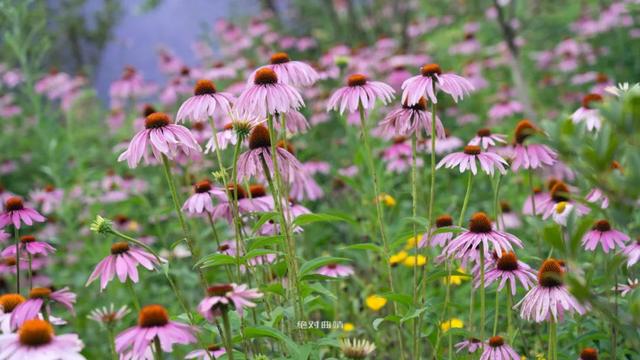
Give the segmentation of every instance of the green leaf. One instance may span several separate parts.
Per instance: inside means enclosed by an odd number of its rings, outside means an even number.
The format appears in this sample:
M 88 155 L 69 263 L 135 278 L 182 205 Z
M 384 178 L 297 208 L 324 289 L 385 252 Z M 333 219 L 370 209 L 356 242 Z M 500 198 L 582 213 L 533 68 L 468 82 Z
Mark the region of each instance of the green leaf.
M 390 300 L 407 306 L 411 306 L 413 302 L 413 299 L 411 295 L 398 293 L 394 293 L 388 292 L 390 293 L 384 293 L 380 295 L 388 300 Z
M 374 320 L 372 324 L 374 329 L 374 330 L 378 330 L 379 326 L 385 321 L 393 322 L 395 323 L 399 323 L 401 319 L 401 317 L 396 315 L 389 315 L 383 318 L 378 318 Z
M 236 257 L 224 254 L 220 254 L 216 253 L 217 254 L 211 254 L 206 256 L 197 262 L 193 267 L 201 266 L 199 267 L 205 268 L 223 265 L 232 264 L 236 264 Z
M 317 222 L 348 222 L 353 224 L 357 224 L 355 220 L 348 216 L 343 214 L 338 214 L 320 213 L 318 214 L 304 214 L 297 217 L 293 222 L 294 226 L 298 225 L 299 226 Z
M 366 250 L 373 251 L 379 253 L 383 253 L 383 248 L 373 243 L 360 243 L 362 244 L 357 244 L 346 246 L 339 249 L 344 250 Z
M 288 349 L 290 354 L 296 359 L 303 359 L 299 356 L 303 356 L 302 355 L 297 346 L 295 342 L 290 338 L 284 334 L 277 330 L 273 328 L 264 326 L 257 326 L 253 327 L 246 327 L 243 333 L 245 338 L 251 339 L 254 338 L 268 337 L 269 338 L 275 339 L 284 343 Z
M 267 249 L 254 249 L 250 251 L 247 254 L 242 257 L 243 261 L 243 262 L 247 262 L 249 260 L 253 258 L 262 256 L 270 254 L 281 254 L 283 253 L 275 250 Z
M 249 243 L 248 248 L 249 251 L 258 248 L 266 246 L 275 245 L 280 245 L 285 239 L 284 235 L 275 235 L 273 236 L 256 237 L 254 238 L 248 239 Z

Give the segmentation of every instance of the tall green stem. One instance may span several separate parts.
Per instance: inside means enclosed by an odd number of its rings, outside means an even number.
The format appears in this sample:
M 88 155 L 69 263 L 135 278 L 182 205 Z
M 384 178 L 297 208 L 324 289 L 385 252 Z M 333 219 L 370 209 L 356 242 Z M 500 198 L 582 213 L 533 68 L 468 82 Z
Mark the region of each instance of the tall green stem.
M 377 222 L 383 246 L 383 255 L 387 270 L 388 278 L 388 285 L 391 292 L 395 292 L 391 267 L 389 261 L 389 247 L 385 231 L 382 204 L 382 200 L 380 197 L 379 181 L 375 165 L 373 161 L 369 137 L 369 133 L 365 115 L 365 111 L 361 101 L 358 107 L 360 118 L 365 157 L 372 179 L 374 190 L 374 200 L 376 207 L 376 214 Z M 405 359 L 402 329 L 399 327 L 398 335 L 401 358 Z M 393 301 L 394 314 L 398 314 L 397 302 Z
M 226 353 L 229 360 L 234 360 L 233 349 L 233 342 L 230 323 L 228 315 L 228 310 L 224 309 L 222 312 L 223 324 L 225 336 L 224 335 Z
M 480 334 L 483 342 L 485 338 L 485 263 L 484 248 L 480 245 L 480 272 L 481 277 L 480 292 L 481 305 L 480 326 Z
M 166 155 L 162 154 L 162 158 L 164 173 L 171 195 L 175 209 L 177 215 L 188 247 L 192 256 L 192 260 L 195 264 L 199 258 L 199 254 L 196 248 L 185 220 L 182 213 L 180 202 L 178 198 L 175 182 L 171 173 L 171 166 L 169 160 Z M 207 282 L 202 269 L 198 267 L 198 272 L 201 284 L 205 290 L 208 287 Z
M 112 360 L 118 360 L 118 354 L 115 347 L 115 340 L 112 326 L 111 325 L 107 325 L 107 331 L 109 342 L 110 352 Z
M 417 203 L 418 199 L 417 188 L 417 135 L 414 134 L 411 139 L 412 145 L 412 156 L 411 179 L 412 209 L 412 217 L 417 219 Z M 413 303 L 415 308 L 417 309 L 419 305 L 419 285 L 418 278 L 419 268 L 417 264 L 419 254 L 418 251 L 418 234 L 416 222 L 414 220 L 413 225 L 414 254 L 416 257 L 416 266 L 413 267 Z M 416 317 L 413 321 L 413 353 L 415 357 L 419 354 L 420 344 L 420 336 L 419 331 L 420 319 Z
M 132 281 L 128 280 L 126 282 L 126 286 L 133 303 L 134 307 L 138 313 L 142 310 L 141 309 L 140 303 L 134 288 L 133 289 L 133 285 Z
M 19 228 L 15 227 L 14 228 L 15 247 L 16 251 L 16 291 L 19 295 L 21 293 L 20 272 L 20 271 L 21 263 L 20 265 L 21 255 L 20 243 L 19 234 Z
M 497 332 L 498 321 L 499 317 L 499 292 L 496 286 L 495 305 L 495 312 L 493 328 L 492 336 L 495 336 Z
M 162 360 L 163 358 L 163 353 L 160 342 L 159 338 L 156 336 L 154 339 L 153 344 L 154 342 L 154 347 L 155 351 L 154 352 L 154 356 L 156 360 Z

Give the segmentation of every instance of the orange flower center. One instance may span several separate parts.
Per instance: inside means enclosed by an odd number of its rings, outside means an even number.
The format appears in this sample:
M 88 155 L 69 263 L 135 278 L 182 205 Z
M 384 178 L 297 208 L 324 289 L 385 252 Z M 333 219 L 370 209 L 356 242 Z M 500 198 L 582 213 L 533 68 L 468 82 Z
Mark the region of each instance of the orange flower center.
M 361 86 L 362 86 L 366 84 L 368 80 L 366 76 L 362 74 L 353 74 L 348 77 L 347 82 L 348 86 L 352 87 Z
M 10 197 L 6 202 L 5 207 L 6 211 L 18 211 L 23 209 L 24 205 L 22 199 L 18 197 Z
M 29 298 L 32 299 L 42 299 L 49 298 L 52 292 L 50 288 L 34 288 L 30 290 Z
M 525 139 L 532 135 L 538 131 L 537 127 L 530 121 L 526 119 L 519 121 L 516 126 L 515 131 L 515 140 L 518 145 L 524 143 Z
M 593 93 L 590 93 L 583 97 L 582 103 L 582 107 L 588 109 L 592 108 L 591 107 L 592 103 L 597 102 L 601 102 L 603 101 L 603 97 L 601 95 Z
M 20 238 L 21 243 L 28 243 L 35 242 L 36 240 L 36 238 L 34 236 L 30 235 L 25 235 Z
M 543 263 L 539 270 L 538 275 L 538 281 L 541 286 L 549 288 L 561 286 L 563 283 L 563 272 L 561 264 L 557 260 L 553 259 L 546 259 Z
M 502 271 L 514 271 L 518 269 L 518 265 L 517 258 L 514 252 L 503 252 L 501 257 L 498 259 L 497 264 L 497 268 Z
M 276 72 L 269 68 L 261 68 L 256 72 L 254 80 L 254 84 L 257 85 L 263 85 L 274 84 L 278 82 L 278 78 Z
M 580 359 L 583 360 L 597 360 L 598 358 L 598 353 L 597 349 L 593 348 L 586 348 L 581 351 L 580 355 Z
M 421 74 L 424 76 L 430 76 L 443 74 L 442 73 L 441 67 L 437 64 L 427 64 L 421 67 Z
M 436 227 L 438 228 L 452 226 L 453 224 L 453 220 L 451 216 L 449 215 L 442 215 L 436 218 Z
M 54 334 L 53 328 L 47 321 L 36 319 L 35 319 L 25 321 L 18 331 L 18 335 L 20 343 L 27 346 L 37 347 L 48 344 L 53 340 Z
M 122 254 L 130 250 L 129 244 L 126 242 L 117 242 L 113 244 L 112 243 L 111 249 L 110 251 L 112 255 L 117 255 Z
M 232 285 L 228 284 L 220 284 L 211 286 L 207 289 L 207 293 L 211 296 L 224 296 L 229 292 L 233 290 L 233 289 Z
M 290 59 L 287 53 L 283 52 L 280 52 L 273 54 L 270 59 L 270 63 L 275 65 L 276 64 L 281 64 L 286 63 L 290 61 Z
M 477 131 L 477 136 L 482 137 L 487 137 L 491 135 L 491 129 L 487 128 L 482 128 Z
M 149 305 L 142 308 L 139 315 L 138 323 L 140 327 L 148 328 L 149 327 L 158 327 L 163 326 L 169 323 L 169 316 L 167 310 L 163 306 L 159 305 Z
M 602 220 L 597 221 L 594 225 L 592 229 L 595 230 L 602 232 L 606 232 L 611 230 L 611 226 L 609 222 L 606 220 L 602 219 Z
M 491 221 L 485 213 L 481 212 L 476 212 L 478 213 L 473 214 L 469 223 L 469 228 L 471 232 L 478 233 L 487 233 L 492 231 L 492 226 Z
M 167 114 L 160 112 L 154 112 L 146 117 L 145 122 L 145 128 L 147 129 L 151 129 L 160 128 L 166 126 L 170 124 L 170 120 Z
M 250 194 L 251 192 L 251 197 L 254 198 L 262 197 L 266 196 L 266 189 L 263 185 L 259 184 L 251 184 L 249 188 Z
M 0 297 L 0 305 L 4 313 L 9 313 L 13 311 L 18 305 L 25 301 L 25 298 L 19 294 L 11 293 L 13 294 L 5 294 Z
M 263 125 L 256 125 L 253 129 L 249 137 L 249 147 L 251 150 L 263 147 L 269 148 L 271 146 L 270 135 L 269 130 Z
M 211 182 L 208 180 L 204 180 L 197 182 L 194 186 L 196 194 L 197 193 L 205 193 L 211 190 L 212 189 Z
M 466 147 L 465 145 L 463 152 L 468 155 L 479 155 L 481 152 L 481 147 L 476 145 L 467 145 Z
M 200 79 L 202 80 L 198 80 L 194 88 L 194 95 L 198 96 L 199 95 L 213 94 L 216 93 L 216 89 L 215 85 L 212 81 L 205 79 Z
M 489 339 L 489 345 L 492 347 L 499 347 L 503 345 L 504 345 L 504 340 L 502 337 L 498 336 L 494 336 Z

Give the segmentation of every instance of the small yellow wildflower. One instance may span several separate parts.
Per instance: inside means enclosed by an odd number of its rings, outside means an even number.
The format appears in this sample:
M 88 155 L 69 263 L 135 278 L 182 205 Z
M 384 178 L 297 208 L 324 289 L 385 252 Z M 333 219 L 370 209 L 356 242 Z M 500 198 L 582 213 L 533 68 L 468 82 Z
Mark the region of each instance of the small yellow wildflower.
M 366 303 L 367 307 L 374 311 L 378 311 L 379 310 L 386 305 L 387 301 L 387 299 L 381 296 L 377 295 L 371 295 L 366 298 Z
M 348 332 L 350 332 L 354 330 L 355 328 L 354 324 L 349 322 L 347 322 L 343 324 L 343 331 Z
M 140 226 L 138 222 L 133 220 L 129 222 L 127 226 L 127 229 L 132 232 L 138 232 L 140 228 Z
M 408 250 L 415 249 L 417 243 L 419 242 L 423 235 L 421 234 L 414 237 L 410 237 L 407 241 L 405 248 L 405 250 Z
M 381 201 L 385 206 L 389 207 L 393 207 L 396 205 L 396 201 L 391 195 L 384 193 L 382 193 L 378 196 L 377 201 Z
M 440 326 L 442 331 L 445 332 L 452 328 L 463 328 L 464 324 L 463 321 L 457 318 L 453 318 L 449 320 L 442 322 Z
M 426 263 L 426 257 L 422 255 L 416 255 L 418 256 L 410 255 L 412 256 L 408 256 L 404 261 L 403 264 L 408 267 L 412 267 L 419 266 L 417 267 L 424 266 Z
M 394 266 L 402 262 L 408 257 L 408 253 L 405 251 L 401 251 L 397 253 L 391 256 L 390 255 L 389 261 L 390 265 Z
M 460 275 L 453 275 L 446 277 L 442 280 L 445 284 L 449 283 L 455 285 L 460 285 L 462 281 L 465 277 Z M 461 273 L 465 273 L 464 269 L 460 266 L 457 270 L 457 272 Z

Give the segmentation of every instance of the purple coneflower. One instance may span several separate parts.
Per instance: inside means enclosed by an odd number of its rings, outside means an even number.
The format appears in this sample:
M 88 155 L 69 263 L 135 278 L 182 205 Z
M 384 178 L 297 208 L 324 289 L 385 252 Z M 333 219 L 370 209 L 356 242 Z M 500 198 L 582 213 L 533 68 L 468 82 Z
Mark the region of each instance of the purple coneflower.
M 11 322 L 12 326 L 16 327 L 20 327 L 25 321 L 37 318 L 42 310 L 43 306 L 48 307 L 44 311 L 50 312 L 48 309 L 49 305 L 52 301 L 63 305 L 71 314 L 75 315 L 73 305 L 76 301 L 76 294 L 70 292 L 68 286 L 57 291 L 53 291 L 49 288 L 35 288 L 31 289 L 28 299 L 17 306 L 12 313 Z
M 640 260 L 640 237 L 638 237 L 635 242 L 625 247 L 622 252 L 626 255 L 628 259 L 627 262 L 627 267 L 631 267 L 632 266 Z
M 452 227 L 453 225 L 453 218 L 449 215 L 441 215 L 436 218 L 435 225 L 435 229 L 431 229 L 422 236 L 418 244 L 420 248 L 427 246 L 429 242 L 432 247 L 439 246 L 445 246 L 454 236 L 454 232 L 442 232 L 434 234 L 429 235 L 430 232 L 436 232 L 439 228 Z
M 7 334 L 13 332 L 14 329 L 11 324 L 11 318 L 13 310 L 20 304 L 27 300 L 22 295 L 15 293 L 9 293 L 7 294 L 0 295 L 0 333 Z
M 421 97 L 417 103 L 412 105 L 403 104 L 401 108 L 389 112 L 385 118 L 379 123 L 379 128 L 383 134 L 402 136 L 410 136 L 414 134 L 420 138 L 423 131 L 428 134 L 431 134 L 432 122 L 432 117 L 431 113 L 427 111 L 427 101 L 425 97 Z M 436 115 L 436 136 L 439 138 L 445 138 L 445 130 L 440 120 Z
M 263 125 L 256 125 L 252 130 L 249 136 L 249 151 L 243 153 L 239 156 L 238 160 L 237 181 L 247 180 L 254 175 L 262 179 L 268 176 L 274 179 L 274 173 L 270 135 L 268 129 Z M 284 176 L 288 175 L 291 170 L 298 170 L 302 167 L 300 163 L 285 147 L 276 146 L 277 163 L 279 168 L 279 172 Z M 265 166 L 270 174 L 264 174 Z
M 284 117 L 285 126 L 287 131 L 293 134 L 304 133 L 308 130 L 310 126 L 308 122 L 303 114 L 296 110 L 292 110 L 284 114 L 280 115 Z M 282 124 L 280 120 L 274 123 L 274 128 L 278 131 L 282 131 Z
M 484 349 L 482 355 L 480 356 L 480 360 L 520 360 L 520 356 L 508 345 L 507 345 L 502 337 L 498 336 L 493 336 L 488 340 L 487 345 L 483 347 Z
M 603 101 L 603 97 L 598 94 L 588 94 L 583 98 L 581 107 L 576 110 L 571 116 L 572 122 L 575 124 L 583 122 L 586 124 L 587 130 L 591 131 L 595 131 L 599 130 L 602 124 L 602 117 L 599 110 L 592 107 L 593 103 Z
M 198 182 L 194 186 L 194 192 L 185 202 L 182 208 L 182 211 L 192 214 L 201 214 L 204 212 L 212 213 L 214 209 L 212 196 L 220 197 L 226 195 L 225 190 L 214 188 L 209 180 L 203 180 Z
M 205 349 L 200 349 L 189 352 L 184 358 L 187 359 L 208 360 L 212 358 L 217 359 L 226 353 L 226 348 L 216 345 L 210 345 Z
M 270 115 L 286 113 L 292 110 L 296 110 L 305 105 L 299 92 L 290 85 L 279 81 L 278 76 L 274 70 L 267 68 L 262 68 L 256 71 L 253 83 L 246 88 L 239 97 L 235 105 L 243 114 L 249 114 L 265 118 Z
M 576 360 L 598 360 L 598 349 L 588 347 L 583 349 L 580 353 L 579 358 Z
M 222 150 L 226 149 L 230 144 L 234 145 L 238 142 L 238 137 L 236 131 L 234 130 L 233 123 L 227 123 L 221 130 L 217 131 L 214 130 L 214 134 L 212 136 L 208 141 L 205 148 L 205 152 L 208 153 L 214 151 L 218 148 Z M 213 138 L 215 135 L 216 139 Z M 215 144 L 217 140 L 217 145 Z
M 273 70 L 275 72 L 282 83 L 294 86 L 310 86 L 318 80 L 319 76 L 317 72 L 312 67 L 305 63 L 300 61 L 291 61 L 287 53 L 279 52 L 272 55 L 270 59 L 270 64 L 259 68 L 250 75 L 248 82 L 252 84 L 259 70 L 266 68 Z
M 598 188 L 594 188 L 585 196 L 585 200 L 590 203 L 598 204 L 599 202 L 599 206 L 603 209 L 604 209 L 608 208 L 609 204 L 609 199 L 605 194 L 603 191 Z
M 455 74 L 449 73 L 443 74 L 439 64 L 427 64 L 421 67 L 421 74 L 407 79 L 402 85 L 403 92 L 402 97 L 402 104 L 406 103 L 410 105 L 418 103 L 421 97 L 427 96 L 431 102 L 437 103 L 437 90 L 440 90 L 447 94 L 451 95 L 455 102 L 456 102 L 475 89 L 473 85 L 465 78 Z
M 256 289 L 249 289 L 246 284 L 239 285 L 233 284 L 223 284 L 211 286 L 207 290 L 208 296 L 201 301 L 198 306 L 198 312 L 209 321 L 213 321 L 214 318 L 223 311 L 226 311 L 231 304 L 241 317 L 245 308 L 255 307 L 257 305 L 251 301 L 254 299 L 260 298 L 264 295 Z
M 212 81 L 203 79 L 197 81 L 193 91 L 194 95 L 186 100 L 179 108 L 176 118 L 176 122 L 179 123 L 185 120 L 194 121 L 205 121 L 210 117 L 226 114 L 230 112 L 231 105 L 235 99 L 231 94 L 224 92 L 218 92 L 215 85 Z
M 7 225 L 12 224 L 16 229 L 20 229 L 22 222 L 26 225 L 30 226 L 35 222 L 43 222 L 47 219 L 35 210 L 24 206 L 23 200 L 19 197 L 9 197 L 5 203 L 5 211 L 0 216 L 0 228 L 4 227 Z
M 318 269 L 315 273 L 329 277 L 336 278 L 346 277 L 351 275 L 354 273 L 354 269 L 350 266 L 333 263 L 324 266 Z
M 45 256 L 51 253 L 55 252 L 55 248 L 45 242 L 37 241 L 35 237 L 31 235 L 25 235 L 21 236 L 19 245 L 21 254 L 27 253 L 33 256 L 39 254 Z M 5 257 L 10 256 L 17 256 L 16 251 L 16 247 L 12 245 L 8 247 L 2 251 L 1 256 Z
M 445 246 L 442 251 L 446 256 L 453 256 L 457 258 L 465 258 L 474 257 L 481 244 L 486 258 L 490 254 L 491 250 L 495 251 L 500 257 L 504 251 L 509 251 L 513 250 L 512 244 L 522 248 L 522 243 L 518 238 L 511 234 L 493 229 L 491 221 L 485 213 L 479 212 L 472 215 L 469 225 L 469 229 L 463 232 Z
M 459 138 L 454 136 L 445 128 L 445 138 L 441 139 L 436 139 L 435 151 L 438 155 L 442 154 L 446 154 L 464 145 L 463 141 Z M 431 153 L 431 141 L 419 141 L 419 149 L 423 148 L 426 153 Z
M 606 220 L 603 219 L 598 221 L 593 225 L 592 229 L 583 236 L 582 243 L 586 250 L 593 251 L 599 243 L 601 245 L 604 252 L 607 253 L 611 250 L 615 249 L 616 245 L 621 248 L 625 247 L 625 242 L 629 241 L 629 236 L 617 230 L 612 229 L 611 224 Z
M 64 191 L 61 189 L 57 189 L 52 185 L 46 185 L 43 189 L 35 191 L 30 193 L 30 198 L 32 202 L 39 205 L 42 213 L 46 214 L 50 214 L 58 208 L 62 202 L 64 195 Z
M 490 261 L 485 264 L 485 288 L 495 281 L 500 281 L 497 291 L 501 291 L 508 280 L 510 282 L 512 295 L 516 295 L 516 281 L 517 279 L 526 291 L 534 284 L 536 277 L 535 272 L 525 263 L 518 260 L 514 252 L 510 251 L 511 252 L 503 252 L 501 256 L 494 261 Z M 475 284 L 476 288 L 480 286 L 479 275 Z
M 475 353 L 478 349 L 482 349 L 484 345 L 484 343 L 480 340 L 476 338 L 470 338 L 455 344 L 456 352 L 456 353 L 461 351 L 463 350 L 467 350 L 467 353 Z
M 347 79 L 347 86 L 340 88 L 333 93 L 327 104 L 327 111 L 334 110 L 339 110 L 341 115 L 346 109 L 351 113 L 356 113 L 361 105 L 363 109 L 372 109 L 375 105 L 376 100 L 380 100 L 385 104 L 389 103 L 394 96 L 394 90 L 388 85 L 382 82 L 368 80 L 368 77 L 362 74 L 352 74 Z
M 53 327 L 49 322 L 38 319 L 25 321 L 19 329 L 17 333 L 11 333 L 0 336 L 0 355 L 2 359 L 7 360 L 39 359 L 58 360 L 82 360 L 86 358 L 80 353 L 84 346 L 82 342 L 76 334 L 55 335 Z
M 110 306 L 108 307 L 97 308 L 91 311 L 87 317 L 90 319 L 95 321 L 102 325 L 111 326 L 118 321 L 124 318 L 130 311 L 130 310 L 125 304 L 116 310 L 114 304 L 110 304 Z
M 627 283 L 617 284 L 612 288 L 612 291 L 618 291 L 622 297 L 626 296 L 626 294 L 638 287 L 640 284 L 639 280 L 637 278 L 633 280 L 631 278 L 627 278 Z
M 383 159 L 386 163 L 386 168 L 388 172 L 402 173 L 410 169 L 412 162 L 412 145 L 408 142 L 406 137 L 398 136 L 393 139 L 393 144 L 384 150 L 382 156 Z M 421 168 L 424 164 L 423 159 L 417 156 L 416 161 L 416 166 Z
M 436 169 L 438 169 L 444 165 L 447 168 L 459 167 L 461 173 L 469 169 L 475 176 L 478 170 L 476 161 L 480 162 L 480 167 L 487 175 L 493 175 L 495 169 L 496 167 L 501 174 L 506 174 L 506 170 L 505 166 L 508 166 L 508 162 L 497 154 L 492 152 L 482 152 L 481 147 L 476 145 L 467 145 L 462 152 L 453 153 L 446 156 L 438 163 Z
M 238 213 L 242 215 L 254 212 L 270 211 L 273 207 L 264 201 L 255 201 L 249 197 L 245 188 L 238 184 L 228 184 L 227 188 L 230 198 L 227 198 L 227 194 L 226 192 L 219 197 L 219 203 L 215 205 L 211 214 L 214 220 L 221 218 L 224 218 L 229 224 L 233 224 L 233 212 L 232 203 L 235 198 L 237 198 Z
M 507 143 L 505 135 L 499 134 L 493 134 L 489 128 L 483 128 L 478 130 L 476 136 L 469 141 L 468 145 L 472 145 L 479 146 L 484 150 L 486 150 L 490 147 L 495 147 L 497 143 L 501 143 L 505 144 Z
M 518 228 L 522 225 L 522 223 L 518 215 L 514 212 L 513 212 L 511 207 L 506 201 L 501 201 L 500 204 L 501 210 L 498 223 L 503 229 Z
M 145 120 L 145 128 L 136 134 L 129 144 L 127 150 L 120 155 L 118 161 L 127 160 L 129 167 L 136 168 L 143 156 L 148 163 L 148 159 L 147 145 L 150 145 L 151 152 L 159 162 L 164 154 L 171 160 L 181 152 L 188 156 L 192 153 L 201 151 L 200 147 L 193 136 L 187 128 L 180 125 L 172 124 L 168 116 L 164 113 L 156 112 L 147 116 Z
M 582 204 L 571 199 L 570 190 L 569 186 L 560 180 L 556 180 L 551 182 L 550 183 L 550 196 L 544 201 L 536 205 L 540 207 L 540 211 L 543 215 L 543 219 L 547 219 L 552 216 L 555 222 L 565 226 L 567 219 L 571 212 L 575 212 L 579 217 L 590 212 L 590 208 Z
M 541 132 L 533 123 L 528 120 L 521 120 L 517 125 L 515 131 L 515 142 L 513 146 L 513 157 L 512 170 L 516 171 L 521 168 L 526 169 L 535 169 L 545 165 L 549 166 L 554 164 L 557 160 L 557 154 L 547 146 L 542 144 L 524 144 L 525 140 L 533 134 Z
M 170 321 L 167 310 L 162 305 L 147 305 L 140 310 L 138 321 L 138 325 L 125 330 L 116 337 L 115 342 L 116 351 L 120 354 L 125 353 L 130 348 L 134 358 L 143 358 L 147 352 L 147 348 L 157 339 L 163 352 L 171 352 L 174 344 L 185 344 L 195 343 L 197 340 L 194 334 L 195 330 L 188 325 L 177 322 Z
M 556 322 L 562 320 L 565 311 L 575 311 L 582 315 L 586 312 L 585 308 L 570 294 L 563 281 L 564 271 L 560 263 L 554 259 L 546 259 L 542 265 L 538 273 L 538 285 L 532 288 L 525 296 L 515 307 L 521 307 L 520 315 L 523 319 L 538 322 L 549 320 Z
M 154 270 L 154 265 L 166 261 L 138 248 L 130 246 L 127 242 L 116 242 L 111 247 L 111 254 L 99 262 L 87 281 L 86 286 L 87 286 L 100 277 L 101 290 L 103 290 L 116 274 L 121 283 L 125 283 L 129 277 L 134 283 L 138 283 L 139 277 L 137 267 L 139 264 L 149 270 Z

